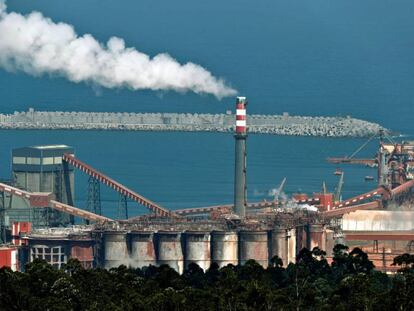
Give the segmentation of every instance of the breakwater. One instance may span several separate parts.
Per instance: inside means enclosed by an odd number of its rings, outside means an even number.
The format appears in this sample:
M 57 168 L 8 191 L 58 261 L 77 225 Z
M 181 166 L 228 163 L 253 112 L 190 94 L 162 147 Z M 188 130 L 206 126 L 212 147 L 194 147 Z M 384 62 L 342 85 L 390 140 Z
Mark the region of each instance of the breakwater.
M 86 112 L 38 111 L 31 108 L 27 111 L 10 114 L 0 114 L 0 129 L 54 129 L 77 130 L 120 130 L 143 131 L 198 131 L 221 132 L 230 132 L 234 131 L 235 116 L 229 112 L 222 114 L 159 113 L 142 113 Z M 388 131 L 378 124 L 350 117 L 323 117 L 293 116 L 286 113 L 280 115 L 248 115 L 248 133 L 255 133 L 281 135 L 302 136 L 345 137 L 367 137 L 377 133 L 381 129 Z

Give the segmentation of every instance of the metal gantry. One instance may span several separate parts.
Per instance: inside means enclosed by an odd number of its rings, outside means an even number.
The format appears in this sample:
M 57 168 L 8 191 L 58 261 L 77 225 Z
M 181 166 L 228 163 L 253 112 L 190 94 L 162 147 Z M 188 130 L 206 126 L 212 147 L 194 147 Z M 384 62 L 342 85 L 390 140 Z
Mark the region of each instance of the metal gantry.
M 129 199 L 138 203 L 154 212 L 156 216 L 163 217 L 176 216 L 174 212 L 169 211 L 168 209 L 164 208 L 125 186 L 95 169 L 71 155 L 72 154 L 63 154 L 63 160 L 64 162 L 71 165 L 76 168 L 91 176 L 92 176 L 105 185 L 114 190 L 125 196 Z
M 88 180 L 88 186 L 87 205 L 86 210 L 93 213 L 100 215 L 102 215 L 101 205 L 100 188 L 100 183 L 97 179 L 92 176 L 90 176 Z
M 118 211 L 118 219 L 128 219 L 128 211 L 127 196 L 120 194 L 119 198 Z

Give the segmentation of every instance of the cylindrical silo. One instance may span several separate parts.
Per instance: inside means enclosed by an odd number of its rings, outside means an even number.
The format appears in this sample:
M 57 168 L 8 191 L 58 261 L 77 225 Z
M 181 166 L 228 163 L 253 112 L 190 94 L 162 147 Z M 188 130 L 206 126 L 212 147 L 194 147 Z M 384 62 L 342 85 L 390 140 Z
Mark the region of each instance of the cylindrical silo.
M 301 226 L 296 226 L 296 246 L 297 252 L 298 252 L 304 248 L 308 248 L 309 250 L 310 244 L 310 238 L 308 234 L 309 228 L 309 226 L 307 225 L 299 225 Z
M 131 248 L 131 266 L 135 268 L 140 268 L 151 265 L 156 265 L 156 259 L 154 243 L 154 232 L 148 232 L 142 231 L 144 232 L 133 232 L 130 234 Z
M 323 249 L 325 248 L 325 244 L 323 240 L 323 225 L 319 224 L 313 224 L 309 225 L 310 245 L 309 249 L 311 250 L 315 247 L 320 247 L 318 248 Z
M 106 232 L 105 235 L 104 254 L 105 268 L 110 269 L 108 268 L 117 267 L 122 264 L 129 265 L 129 256 L 127 246 L 127 237 L 125 232 Z
M 333 253 L 333 250 L 335 243 L 334 231 L 329 229 L 326 229 L 325 234 L 325 249 L 324 249 L 327 254 L 327 257 L 332 257 Z
M 240 264 L 245 264 L 249 259 L 253 259 L 265 268 L 268 266 L 269 255 L 268 248 L 268 236 L 267 231 L 241 231 L 239 234 L 239 260 Z
M 296 261 L 296 229 L 294 228 L 287 230 L 288 248 L 288 252 L 287 250 L 288 257 L 287 260 L 287 264 L 291 263 L 289 262 L 295 263 Z
M 211 234 L 211 253 L 212 255 L 211 260 L 219 265 L 220 268 L 225 266 L 229 264 L 238 265 L 238 236 L 236 232 L 226 231 L 213 231 Z
M 276 229 L 272 231 L 271 236 L 272 237 L 271 244 L 271 258 L 275 256 L 277 256 L 283 261 L 283 265 L 286 266 L 288 265 L 287 258 L 288 242 L 286 234 L 286 229 Z
M 156 234 L 157 245 L 158 257 L 157 255 L 158 260 L 157 261 L 159 265 L 166 264 L 181 274 L 183 271 L 183 254 L 181 242 L 181 232 L 171 232 L 163 231 Z
M 211 261 L 210 236 L 210 232 L 190 231 L 185 232 L 185 267 L 187 268 L 190 263 L 195 263 L 204 270 L 206 270 L 210 267 Z

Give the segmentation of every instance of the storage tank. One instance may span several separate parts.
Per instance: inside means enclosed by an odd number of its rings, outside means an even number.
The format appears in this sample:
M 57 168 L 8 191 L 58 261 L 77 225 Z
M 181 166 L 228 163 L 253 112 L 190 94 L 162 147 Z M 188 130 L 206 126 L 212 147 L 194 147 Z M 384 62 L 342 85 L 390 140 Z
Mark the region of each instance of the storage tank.
M 156 234 L 158 255 L 158 265 L 166 264 L 181 274 L 183 271 L 183 254 L 181 242 L 181 232 L 159 232 Z
M 268 236 L 267 231 L 241 231 L 239 234 L 239 260 L 240 264 L 245 264 L 249 259 L 253 259 L 265 268 L 268 266 L 269 257 L 268 246 Z
M 211 234 L 211 240 L 212 254 L 211 261 L 217 263 L 220 268 L 228 265 L 229 264 L 238 265 L 238 236 L 236 232 L 226 231 L 213 231 Z
M 334 232 L 335 231 L 327 229 L 325 232 L 325 245 L 326 245 L 324 250 L 326 251 L 327 255 L 327 257 L 331 257 L 333 254 L 333 249 L 335 245 L 335 241 Z
M 295 263 L 296 261 L 296 229 L 294 228 L 290 229 L 288 229 L 287 233 L 287 237 L 288 241 L 287 242 L 288 246 L 287 255 L 287 264 L 291 263 L 289 262 Z
M 319 247 L 319 248 L 324 250 L 325 248 L 325 244 L 323 240 L 323 234 L 324 230 L 323 225 L 319 224 L 313 224 L 309 225 L 310 244 L 309 249 L 311 250 L 315 247 Z
M 71 240 L 69 244 L 70 250 L 70 257 L 78 259 L 80 263 L 83 268 L 88 269 L 94 268 L 95 264 L 94 241 L 92 240 Z
M 310 244 L 309 227 L 308 225 L 301 225 L 296 227 L 296 248 L 297 252 L 298 252 L 304 248 L 310 248 Z
M 283 261 L 283 265 L 286 267 L 288 263 L 287 260 L 288 241 L 286 229 L 276 229 L 271 232 L 272 241 L 271 239 L 271 258 L 275 256 L 277 256 Z
M 187 268 L 190 263 L 195 263 L 201 268 L 205 271 L 210 267 L 211 261 L 210 236 L 210 232 L 190 231 L 185 232 L 185 267 Z
M 115 267 L 117 267 L 122 264 L 129 266 L 129 256 L 127 246 L 127 237 L 125 232 L 106 232 L 105 235 L 104 254 L 105 268 L 108 269 Z
M 131 254 L 130 256 L 131 260 L 130 265 L 134 268 L 140 268 L 151 265 L 156 265 L 156 257 L 154 243 L 154 232 L 148 232 L 142 231 L 144 232 L 134 232 L 130 233 L 131 249 Z

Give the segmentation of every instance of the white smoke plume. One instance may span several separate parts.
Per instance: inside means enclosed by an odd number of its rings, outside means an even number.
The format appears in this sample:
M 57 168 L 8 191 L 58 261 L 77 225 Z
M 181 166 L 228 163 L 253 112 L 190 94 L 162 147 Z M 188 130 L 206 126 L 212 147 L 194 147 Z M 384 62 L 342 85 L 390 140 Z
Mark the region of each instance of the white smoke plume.
M 236 91 L 225 84 L 224 80 L 214 77 L 209 71 L 198 65 L 190 62 L 181 64 L 167 54 L 158 54 L 153 58 L 133 48 L 126 47 L 123 39 L 116 37 L 110 38 L 106 44 L 99 43 L 91 34 L 79 36 L 71 25 L 63 23 L 56 23 L 36 11 L 26 15 L 6 11 L 6 5 L 4 0 L 0 0 L 0 66 L 9 71 L 19 70 L 35 76 L 46 74 L 62 76 L 76 83 L 87 82 L 108 88 L 120 88 L 124 87 L 134 90 L 141 90 L 145 89 L 166 91 L 171 90 L 181 92 L 191 91 L 200 94 L 211 94 L 219 98 L 235 95 Z

